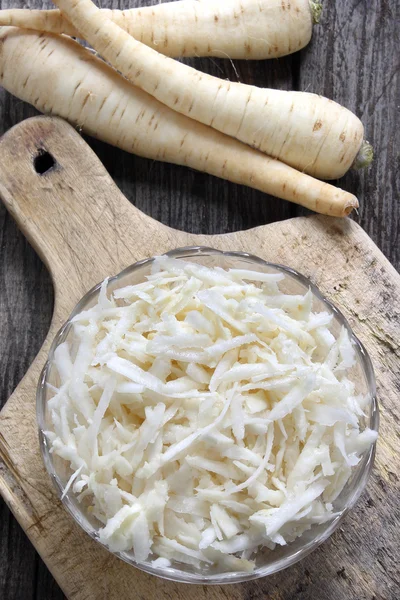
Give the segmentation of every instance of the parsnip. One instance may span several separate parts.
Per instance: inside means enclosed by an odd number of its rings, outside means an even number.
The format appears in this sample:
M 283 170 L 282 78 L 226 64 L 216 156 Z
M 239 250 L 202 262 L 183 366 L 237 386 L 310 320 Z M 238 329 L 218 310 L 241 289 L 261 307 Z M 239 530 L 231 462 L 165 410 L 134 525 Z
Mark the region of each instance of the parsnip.
M 163 54 L 174 57 L 187 56 L 215 56 L 239 59 L 259 59 L 279 57 L 296 51 L 307 45 L 311 38 L 313 20 L 318 21 L 321 8 L 320 3 L 306 0 L 206 0 L 183 0 L 122 11 L 105 9 L 102 12 L 135 38 Z M 11 9 L 0 11 L 0 25 L 18 26 L 43 31 L 79 36 L 78 32 L 58 11 L 22 10 Z
M 10 92 L 33 105 L 42 112 L 60 116 L 92 135 L 124 150 L 146 157 L 183 165 L 295 202 L 318 212 L 335 216 L 345 216 L 358 206 L 357 199 L 352 195 L 331 185 L 316 180 L 233 139 L 183 116 L 173 111 L 133 86 L 105 63 L 70 38 L 2 26 L 0 30 L 0 83 Z
M 362 122 L 350 111 L 326 98 L 309 93 L 272 90 L 226 81 L 200 72 L 184 64 L 162 55 L 136 40 L 114 23 L 89 0 L 54 0 L 55 3 L 99 54 L 134 84 L 177 112 L 210 126 L 298 169 L 324 179 L 332 179 L 342 176 L 352 165 L 364 139 Z

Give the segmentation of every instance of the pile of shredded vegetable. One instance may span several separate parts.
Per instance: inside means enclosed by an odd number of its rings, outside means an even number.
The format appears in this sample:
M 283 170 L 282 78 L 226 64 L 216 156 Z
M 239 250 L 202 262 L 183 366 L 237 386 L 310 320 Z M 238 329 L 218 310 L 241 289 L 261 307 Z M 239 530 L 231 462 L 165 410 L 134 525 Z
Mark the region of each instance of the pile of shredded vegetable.
M 53 361 L 60 382 L 48 404 L 54 430 L 46 432 L 52 451 L 70 463 L 72 474 L 66 487 L 88 503 L 90 512 L 101 522 L 100 540 L 114 551 L 133 551 L 136 560 L 166 566 L 178 561 L 203 569 L 211 566 L 229 570 L 253 570 L 256 550 L 289 543 L 309 528 L 335 517 L 333 505 L 365 450 L 375 441 L 377 433 L 361 426 L 370 397 L 357 394 L 349 373 L 356 360 L 354 348 L 344 328 L 336 339 L 330 330 L 332 315 L 327 312 L 314 313 L 311 290 L 304 295 L 285 295 L 279 286 L 285 275 L 234 269 L 211 268 L 163 256 L 154 261 L 151 274 L 142 283 L 118 289 L 107 297 L 107 279 L 102 285 L 97 305 L 73 318 L 73 347 L 66 342 L 57 347 Z

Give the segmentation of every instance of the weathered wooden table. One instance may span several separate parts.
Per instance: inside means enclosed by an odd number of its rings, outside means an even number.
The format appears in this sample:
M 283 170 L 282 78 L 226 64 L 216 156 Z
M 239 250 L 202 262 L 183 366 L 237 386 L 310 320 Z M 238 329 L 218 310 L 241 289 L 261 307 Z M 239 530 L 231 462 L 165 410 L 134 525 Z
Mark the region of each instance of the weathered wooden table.
M 200 69 L 223 77 L 264 86 L 313 91 L 335 99 L 354 111 L 362 118 L 368 138 L 375 147 L 376 159 L 372 167 L 365 173 L 349 173 L 341 182 L 341 186 L 357 194 L 361 202 L 359 214 L 354 216 L 396 267 L 400 267 L 400 246 L 398 235 L 400 224 L 399 194 L 400 142 L 400 5 L 398 0 L 349 0 L 345 3 L 333 0 L 326 3 L 321 24 L 315 28 L 312 44 L 302 52 L 284 59 L 258 63 L 235 62 L 201 59 L 192 62 Z M 89 141 L 126 196 L 143 211 L 171 226 L 197 233 L 218 233 L 238 230 L 303 214 L 303 210 L 260 193 L 182 168 L 149 161 L 125 154 L 100 143 Z M 0 258 L 0 399 L 3 404 L 22 377 L 41 345 L 47 331 L 51 316 L 53 299 L 51 282 L 45 268 L 4 209 L 0 206 L 1 249 Z M 281 580 L 293 580 L 291 569 L 269 579 L 268 586 L 253 584 L 246 588 L 246 599 L 316 599 L 393 600 L 399 596 L 399 575 L 397 557 L 386 555 L 384 539 L 370 541 L 367 530 L 355 541 L 348 538 L 346 548 L 337 545 L 337 533 L 320 550 L 303 561 L 296 577 L 282 592 Z M 7 600 L 56 600 L 63 595 L 3 502 L 0 506 L 0 598 Z M 370 542 L 376 550 L 375 559 L 365 565 L 366 575 L 373 569 L 382 583 L 368 595 L 360 595 L 352 583 L 352 573 L 341 569 L 340 552 L 356 555 Z M 0 90 L 0 134 L 36 111 Z M 367 491 L 358 504 L 355 511 L 367 514 L 374 511 L 374 496 Z M 125 8 L 141 3 L 137 1 L 115 3 L 103 0 L 102 7 Z M 26 6 L 19 0 L 1 0 L 0 7 L 5 8 Z M 329 566 L 322 556 L 329 550 L 337 559 L 335 564 Z M 376 514 L 373 518 L 395 522 L 395 515 Z M 28 3 L 31 8 L 50 7 L 37 0 Z M 381 493 L 385 495 L 385 483 L 382 479 Z

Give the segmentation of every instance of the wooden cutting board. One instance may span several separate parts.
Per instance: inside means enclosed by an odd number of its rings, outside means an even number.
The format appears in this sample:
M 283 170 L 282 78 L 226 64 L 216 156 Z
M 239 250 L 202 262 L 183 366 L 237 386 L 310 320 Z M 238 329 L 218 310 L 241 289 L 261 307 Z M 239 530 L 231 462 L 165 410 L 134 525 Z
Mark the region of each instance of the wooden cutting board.
M 198 236 L 171 229 L 151 219 L 132 206 L 117 188 L 93 152 L 71 127 L 59 119 L 37 117 L 17 125 L 0 140 L 0 194 L 7 208 L 49 269 L 55 288 L 55 308 L 49 334 L 38 356 L 2 411 L 0 417 L 0 492 L 68 597 L 79 600 L 167 599 L 187 600 L 254 599 L 268 598 L 278 600 L 298 597 L 310 584 L 317 587 L 315 598 L 394 599 L 397 573 L 396 550 L 398 545 L 399 439 L 397 428 L 399 419 L 400 313 L 400 277 L 361 228 L 350 220 L 340 220 L 324 217 L 298 218 L 242 232 L 213 236 Z M 35 389 L 52 339 L 79 299 L 96 283 L 138 260 L 185 245 L 206 245 L 221 249 L 247 251 L 270 261 L 291 266 L 308 276 L 339 306 L 370 353 L 376 370 L 381 411 L 381 427 L 375 468 L 367 492 L 338 532 L 309 558 L 281 574 L 255 582 L 227 587 L 190 586 L 163 581 L 133 568 L 114 557 L 89 538 L 64 511 L 45 471 L 39 451 L 35 413 Z

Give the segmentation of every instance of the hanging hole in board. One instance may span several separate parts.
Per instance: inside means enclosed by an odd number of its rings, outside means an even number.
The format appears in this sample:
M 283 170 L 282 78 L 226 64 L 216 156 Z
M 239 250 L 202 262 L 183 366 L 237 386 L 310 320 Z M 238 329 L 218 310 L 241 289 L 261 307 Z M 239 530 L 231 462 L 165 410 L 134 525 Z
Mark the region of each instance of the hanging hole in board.
M 43 149 L 39 149 L 39 150 L 35 157 L 33 162 L 35 171 L 40 175 L 44 175 L 45 174 L 52 169 L 53 169 L 56 164 L 54 157 L 50 153 Z

